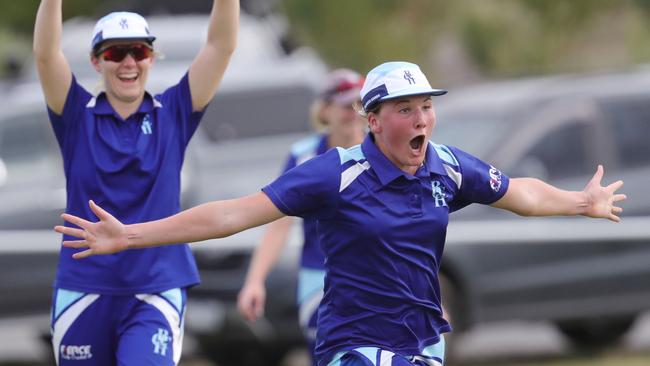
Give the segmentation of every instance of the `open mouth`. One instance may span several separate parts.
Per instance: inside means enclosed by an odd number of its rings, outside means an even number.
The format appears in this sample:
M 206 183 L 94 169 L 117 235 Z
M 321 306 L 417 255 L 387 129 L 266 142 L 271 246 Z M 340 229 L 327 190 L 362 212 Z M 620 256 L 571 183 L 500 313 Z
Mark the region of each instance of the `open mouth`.
M 125 74 L 123 75 L 119 75 L 118 78 L 120 81 L 125 82 L 133 82 L 137 80 L 138 76 L 138 74 Z
M 409 145 L 410 143 L 410 147 L 414 150 L 420 150 L 425 141 L 425 136 L 423 135 L 419 135 L 410 140 Z

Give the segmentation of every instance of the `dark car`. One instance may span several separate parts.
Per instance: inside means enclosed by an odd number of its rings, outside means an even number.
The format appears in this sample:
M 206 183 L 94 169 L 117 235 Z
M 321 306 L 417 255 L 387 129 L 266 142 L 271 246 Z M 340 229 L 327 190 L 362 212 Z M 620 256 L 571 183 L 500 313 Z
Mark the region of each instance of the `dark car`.
M 605 165 L 605 181 L 625 179 L 623 191 L 629 195 L 622 224 L 583 218 L 518 218 L 508 212 L 475 205 L 453 214 L 441 270 L 444 303 L 456 332 L 462 332 L 479 323 L 514 319 L 552 322 L 578 346 L 591 348 L 616 342 L 631 326 L 638 315 L 650 308 L 650 195 L 646 188 L 650 182 L 650 101 L 650 70 L 637 70 L 625 73 L 583 76 L 564 76 L 494 83 L 450 92 L 448 96 L 435 98 L 439 123 L 433 134 L 433 141 L 460 147 L 484 159 L 511 176 L 535 176 L 567 189 L 582 190 L 600 163 Z M 281 262 L 267 282 L 268 300 L 266 316 L 258 322 L 247 323 L 236 313 L 236 295 L 243 283 L 252 250 L 262 234 L 259 230 L 195 246 L 195 252 L 203 278 L 203 284 L 191 292 L 187 328 L 198 334 L 202 349 L 222 365 L 253 365 L 261 361 L 274 362 L 303 343 L 298 329 L 295 303 L 296 260 L 300 246 L 300 231 L 296 230 Z M 215 187 L 209 199 L 236 197 L 256 191 L 276 175 L 293 136 L 262 137 L 258 136 L 212 147 Z
M 510 319 L 553 321 L 576 346 L 592 348 L 615 343 L 632 325 L 637 315 L 650 308 L 650 246 L 650 231 L 647 224 L 650 213 L 650 194 L 645 187 L 650 183 L 650 145 L 646 141 L 650 133 L 650 71 L 641 71 L 585 77 L 571 76 L 516 81 L 476 87 L 461 93 L 451 93 L 438 110 L 439 125 L 433 136 L 439 141 L 460 146 L 490 162 L 512 176 L 535 176 L 566 189 L 581 190 L 601 163 L 605 168 L 605 183 L 621 178 L 626 182 L 622 190 L 630 198 L 624 203 L 623 224 L 617 224 L 580 218 L 528 219 L 514 218 L 511 214 L 476 205 L 454 214 L 441 271 L 447 288 L 445 297 L 456 331 L 462 331 L 478 323 Z

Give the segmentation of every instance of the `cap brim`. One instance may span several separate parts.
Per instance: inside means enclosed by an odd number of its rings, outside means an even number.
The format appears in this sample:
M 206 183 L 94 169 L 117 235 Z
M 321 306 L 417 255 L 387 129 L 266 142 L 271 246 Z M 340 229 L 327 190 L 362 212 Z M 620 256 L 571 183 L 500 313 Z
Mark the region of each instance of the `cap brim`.
M 408 91 L 395 93 L 378 99 L 379 103 L 380 102 L 397 99 L 399 98 L 420 95 L 424 95 L 439 96 L 444 95 L 448 93 L 448 91 L 443 89 L 423 89 L 421 90 L 410 90 Z
M 99 41 L 92 46 L 93 50 L 98 50 L 101 45 L 106 42 L 111 41 L 144 41 L 152 45 L 156 38 L 157 37 L 151 36 L 147 37 L 129 37 L 111 38 L 103 39 Z

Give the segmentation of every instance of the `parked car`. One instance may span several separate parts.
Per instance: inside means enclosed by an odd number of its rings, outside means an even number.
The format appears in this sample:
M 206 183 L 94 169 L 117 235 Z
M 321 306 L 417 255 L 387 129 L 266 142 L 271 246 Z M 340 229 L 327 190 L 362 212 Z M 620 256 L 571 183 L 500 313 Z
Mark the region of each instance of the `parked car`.
M 590 348 L 613 344 L 629 329 L 638 315 L 650 308 L 650 227 L 650 194 L 646 189 L 650 179 L 650 145 L 645 141 L 650 134 L 650 70 L 643 68 L 633 71 L 606 75 L 562 76 L 493 83 L 457 90 L 435 100 L 439 121 L 432 138 L 437 142 L 458 146 L 490 162 L 511 176 L 535 176 L 567 189 L 582 189 L 601 162 L 605 167 L 605 181 L 625 179 L 624 191 L 627 195 L 623 224 L 580 218 L 516 218 L 511 213 L 475 205 L 453 214 L 441 270 L 444 304 L 456 333 L 463 332 L 480 323 L 508 320 L 548 321 L 555 324 L 578 348 Z M 252 251 L 260 237 L 259 230 L 194 246 L 203 279 L 202 285 L 191 291 L 187 327 L 198 335 L 202 348 L 221 365 L 247 365 L 276 362 L 292 348 L 303 345 L 297 325 L 295 303 L 296 260 L 300 246 L 300 230 L 294 231 L 281 262 L 267 282 L 268 300 L 266 317 L 256 323 L 245 322 L 236 312 L 236 296 L 243 282 Z M 258 190 L 278 173 L 290 141 L 298 136 L 268 138 L 262 135 L 213 146 L 214 174 L 209 180 L 215 182 L 210 199 L 236 197 Z
M 545 220 L 533 219 L 510 221 L 511 214 L 476 205 L 458 213 L 456 219 L 483 220 L 479 222 L 459 222 L 450 226 L 450 235 L 441 270 L 446 288 L 446 300 L 456 330 L 463 331 L 478 323 L 508 319 L 551 320 L 577 347 L 591 348 L 614 344 L 632 325 L 636 316 L 650 307 L 650 267 L 638 263 L 650 259 L 649 237 L 646 228 L 650 211 L 650 195 L 645 188 L 650 181 L 650 146 L 645 140 L 650 134 L 650 72 L 646 67 L 638 71 L 585 77 L 569 76 L 507 82 L 476 87 L 461 93 L 451 93 L 438 109 L 439 125 L 434 137 L 441 141 L 456 144 L 484 158 L 512 176 L 535 176 L 567 189 L 581 190 L 596 170 L 597 163 L 605 166 L 605 182 L 623 178 L 629 199 L 624 204 L 624 225 L 618 225 L 579 218 Z M 485 219 L 506 219 L 502 223 Z

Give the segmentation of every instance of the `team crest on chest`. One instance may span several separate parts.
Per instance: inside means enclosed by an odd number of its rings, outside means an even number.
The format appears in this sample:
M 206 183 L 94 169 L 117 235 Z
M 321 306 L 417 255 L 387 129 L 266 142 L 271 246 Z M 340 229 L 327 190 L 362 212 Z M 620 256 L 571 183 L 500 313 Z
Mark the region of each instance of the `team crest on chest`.
M 444 191 L 444 187 L 439 181 L 435 180 L 431 182 L 432 188 L 432 194 L 434 201 L 436 207 L 448 207 L 447 203 L 446 202 L 446 195 Z
M 143 134 L 147 135 L 152 134 L 152 123 L 151 125 L 149 114 L 146 114 L 141 124 L 141 129 Z

